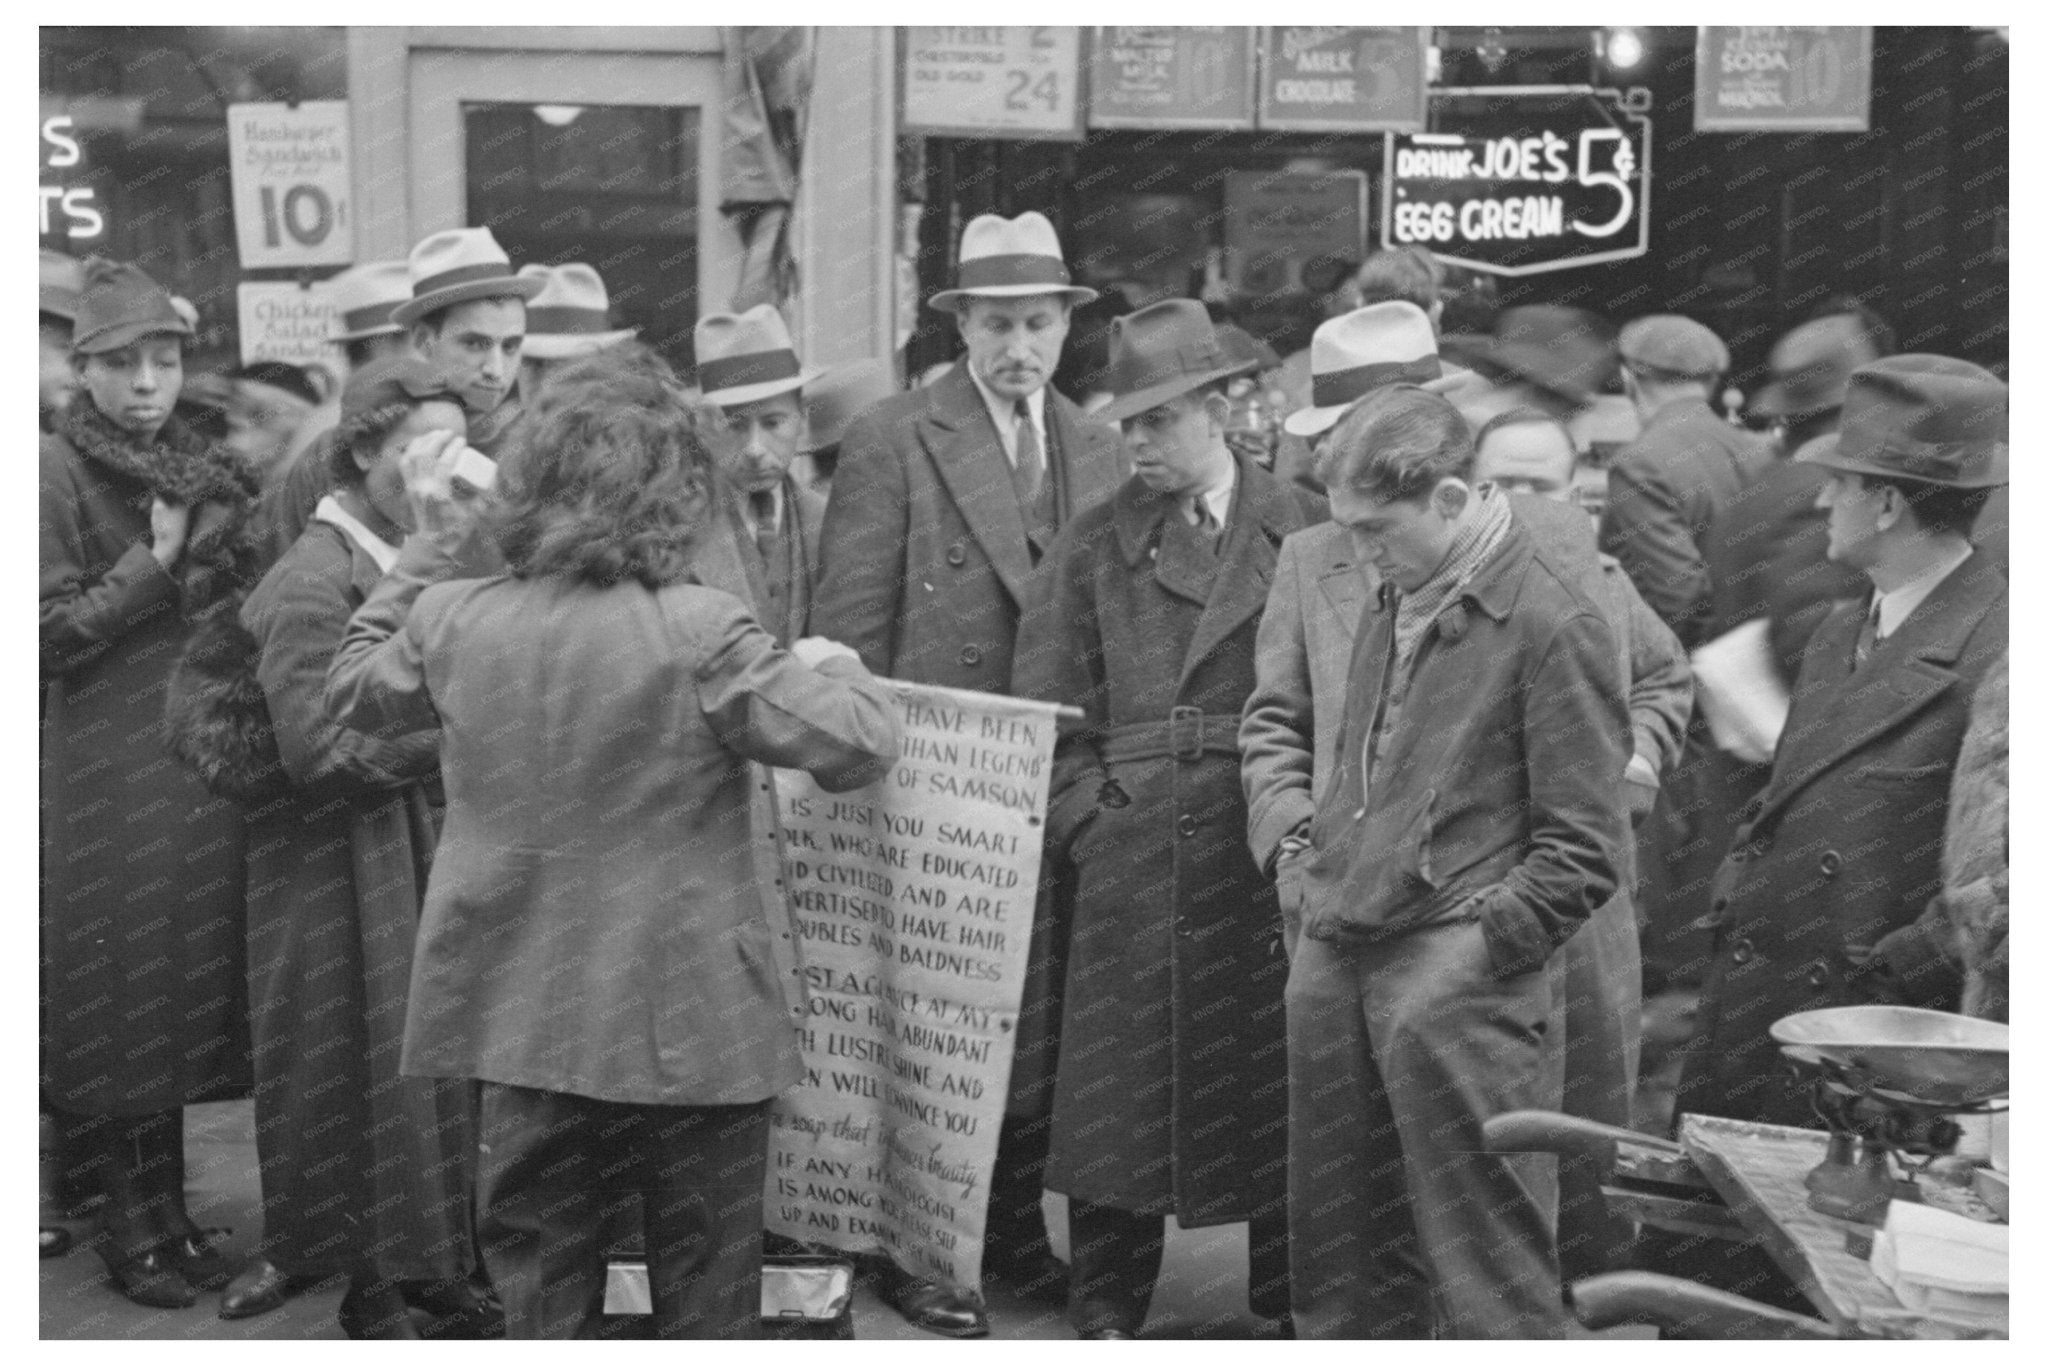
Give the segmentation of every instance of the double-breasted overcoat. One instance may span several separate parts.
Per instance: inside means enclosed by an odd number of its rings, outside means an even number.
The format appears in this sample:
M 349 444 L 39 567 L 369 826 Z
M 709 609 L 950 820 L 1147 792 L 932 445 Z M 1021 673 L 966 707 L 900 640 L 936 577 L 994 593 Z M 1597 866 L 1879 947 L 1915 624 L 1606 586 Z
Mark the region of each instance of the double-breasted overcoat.
M 1002 442 L 964 360 L 930 386 L 885 400 L 856 417 L 846 430 L 822 531 L 821 576 L 812 605 L 810 631 L 854 647 L 874 673 L 906 681 L 1010 695 L 1017 624 L 1038 591 L 1043 551 L 1027 535 Z M 1056 982 L 1063 932 L 1057 911 L 1064 892 L 1044 877 L 1033 927 L 1006 1114 L 1042 1117 L 1049 1105 L 1058 1003 Z M 1115 492 L 1126 471 L 1117 435 L 1050 388 L 1044 406 L 1046 475 L 1053 482 L 1056 528 Z
M 1178 500 L 1132 479 L 1111 502 L 1085 512 L 1055 542 L 1047 593 L 1019 636 L 1019 692 L 1084 709 L 1086 729 L 1063 740 L 1055 768 L 1047 843 L 1068 849 L 1076 874 L 1047 1185 L 1076 1199 L 1146 1214 L 1172 1214 L 1185 1226 L 1238 1221 L 1277 1209 L 1285 1191 L 1286 1042 L 1282 991 L 1287 973 L 1276 896 L 1248 850 L 1237 754 L 1237 717 L 1254 684 L 1254 644 L 1282 538 L 1322 515 L 1317 501 L 1243 460 L 1222 545 L 1212 550 L 1181 515 Z
M 1857 670 L 1851 664 L 1868 599 L 1844 604 L 1818 629 L 1808 647 L 1768 784 L 1751 805 L 1715 880 L 1712 902 L 1714 951 L 1677 1100 L 1677 1110 L 1796 1125 L 1818 1124 L 1804 1089 L 1792 1084 L 1769 1026 L 1788 1013 L 1878 1000 L 1880 984 L 1865 976 L 1870 951 L 1881 937 L 1914 921 L 1942 886 L 1941 852 L 1955 766 L 1969 720 L 1971 696 L 2007 645 L 2007 584 L 1997 567 L 1973 555 L 1941 581 Z

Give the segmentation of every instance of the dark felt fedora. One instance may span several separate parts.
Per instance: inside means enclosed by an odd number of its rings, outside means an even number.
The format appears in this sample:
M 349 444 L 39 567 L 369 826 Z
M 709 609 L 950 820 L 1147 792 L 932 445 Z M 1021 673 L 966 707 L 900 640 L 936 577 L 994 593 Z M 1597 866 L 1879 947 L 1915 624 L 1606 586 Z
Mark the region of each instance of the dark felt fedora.
M 194 329 L 176 308 L 169 293 L 136 265 L 93 256 L 85 261 L 73 328 L 72 350 L 78 354 L 96 354 L 120 349 L 146 336 L 167 334 L 190 339 Z
M 77 259 L 43 247 L 40 251 L 40 281 L 39 312 L 49 314 L 68 323 L 75 319 L 83 280 L 81 264 Z
M 1884 358 L 1857 369 L 1849 379 L 1837 442 L 1831 448 L 1818 441 L 1801 448 L 1794 458 L 1834 469 L 1882 478 L 1901 478 L 1963 489 L 2001 486 L 2008 482 L 2009 388 L 1988 371 L 1964 361 L 1930 354 L 1908 354 Z
M 1118 422 L 1212 381 L 1255 369 L 1258 360 L 1227 351 L 1202 304 L 1191 299 L 1168 299 L 1112 321 L 1109 361 L 1102 384 L 1115 397 L 1095 415 L 1102 421 Z
M 1553 305 L 1532 305 L 1508 309 L 1499 316 L 1491 342 L 1472 357 L 1476 367 L 1495 378 L 1518 379 L 1580 405 L 1588 404 L 1614 374 L 1619 359 L 1604 324 L 1596 316 L 1583 310 Z
M 1759 416 L 1805 417 L 1840 407 L 1846 395 L 1850 376 L 1856 369 L 1878 359 L 1878 352 L 1860 318 L 1852 314 L 1834 314 L 1810 321 L 1789 331 L 1773 348 L 1769 359 L 1771 378 L 1749 409 Z

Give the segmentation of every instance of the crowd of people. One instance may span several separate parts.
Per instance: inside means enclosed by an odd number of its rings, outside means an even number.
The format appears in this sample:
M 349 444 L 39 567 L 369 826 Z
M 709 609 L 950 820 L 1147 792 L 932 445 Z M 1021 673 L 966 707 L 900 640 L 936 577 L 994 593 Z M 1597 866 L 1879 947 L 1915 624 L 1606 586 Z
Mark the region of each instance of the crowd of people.
M 1284 359 L 1210 304 L 1164 297 L 1119 316 L 1071 395 L 1053 385 L 1076 312 L 1099 295 L 1071 277 L 1052 223 L 1029 212 L 966 224 L 952 286 L 927 301 L 956 322 L 961 356 L 902 390 L 888 362 L 806 367 L 775 307 L 701 317 L 686 374 L 611 321 L 601 276 L 583 263 L 513 265 L 486 227 L 449 230 L 332 282 L 346 382 L 273 361 L 186 382 L 190 310 L 134 264 L 44 255 L 41 298 L 42 1098 L 61 1160 L 60 1204 L 85 1216 L 113 1289 L 140 1304 L 254 1316 L 337 1276 L 349 1336 L 757 1336 L 770 1102 L 797 1082 L 806 978 L 780 871 L 774 767 L 850 791 L 886 773 L 900 744 L 888 679 L 1039 699 L 1077 708 L 1050 775 L 1041 883 L 987 1208 L 984 1274 L 1063 1308 L 1081 1338 L 1136 1338 L 1148 1316 L 1168 1227 L 1249 1224 L 1249 1308 L 1281 1337 L 1561 1337 L 1574 1331 L 1568 1284 L 1648 1255 L 1583 1160 L 1488 1149 L 1485 1121 L 1521 1109 L 1633 1126 L 1645 977 L 1701 986 L 1680 1110 L 1811 1126 L 1767 1031 L 1785 1013 L 1876 1000 L 2004 1016 L 2007 386 L 1973 363 L 1896 350 L 1878 317 L 1849 300 L 1787 330 L 1747 405 L 1726 394 L 1729 348 L 1698 320 L 1520 306 L 1479 332 L 1444 330 L 1442 269 L 1413 248 L 1367 258 L 1306 347 Z M 185 1208 L 184 1106 L 253 1096 L 264 1224 L 254 1258 L 235 1262 Z M 982 1295 L 874 1264 L 882 1300 L 933 1334 L 986 1336 Z M 606 1251 L 622 1233 L 645 1252 L 652 1314 L 605 1315 Z M 1041 1195 L 1067 1197 L 1067 1259 L 1055 1260 Z

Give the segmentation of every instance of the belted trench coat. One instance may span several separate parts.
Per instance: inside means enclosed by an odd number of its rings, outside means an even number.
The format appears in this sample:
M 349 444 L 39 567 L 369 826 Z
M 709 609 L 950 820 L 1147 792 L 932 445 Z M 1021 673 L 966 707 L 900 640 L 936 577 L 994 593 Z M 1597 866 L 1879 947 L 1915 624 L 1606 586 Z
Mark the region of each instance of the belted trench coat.
M 1253 688 L 1256 635 L 1283 537 L 1320 517 L 1319 503 L 1243 460 L 1224 539 L 1213 553 L 1181 516 L 1176 500 L 1130 480 L 1111 502 L 1082 513 L 1053 546 L 1046 600 L 1027 617 L 1018 642 L 1018 692 L 1083 708 L 1086 728 L 1064 740 L 1055 762 L 1047 848 L 1068 852 L 1076 875 L 1047 1186 L 1074 1198 L 1146 1214 L 1173 1214 L 1184 1227 L 1238 1221 L 1277 1209 L 1285 1191 L 1286 1046 L 1283 995 L 1287 967 L 1276 895 L 1249 852 L 1236 742 L 1239 711 Z

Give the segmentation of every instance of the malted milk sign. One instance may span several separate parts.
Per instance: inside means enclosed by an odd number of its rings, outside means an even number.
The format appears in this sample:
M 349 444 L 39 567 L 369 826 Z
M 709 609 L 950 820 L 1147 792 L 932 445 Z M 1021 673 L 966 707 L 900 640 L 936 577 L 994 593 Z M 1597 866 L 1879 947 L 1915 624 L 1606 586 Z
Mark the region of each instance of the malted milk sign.
M 1698 29 L 1694 128 L 1703 131 L 1868 131 L 1870 114 L 1872 30 L 1869 26 L 1703 26 Z
M 1425 120 L 1427 28 L 1417 27 L 1278 26 L 1264 28 L 1258 118 L 1261 129 L 1302 131 L 1361 132 L 1421 128 Z
M 343 101 L 306 101 L 294 107 L 283 103 L 233 104 L 227 107 L 231 178 L 239 259 L 244 269 L 279 268 L 349 264 L 353 259 L 353 228 L 350 210 L 350 156 L 347 102 Z
M 1610 92 L 1561 87 L 1505 94 L 1476 90 L 1446 90 L 1432 95 L 1433 132 L 1387 134 L 1381 233 L 1385 246 L 1422 245 L 1441 259 L 1489 273 L 1517 277 L 1645 255 L 1649 239 L 1649 120 L 1620 106 Z
M 906 133 L 975 137 L 1078 140 L 1083 136 L 1081 28 L 1067 26 L 913 26 L 902 29 L 901 130 Z

